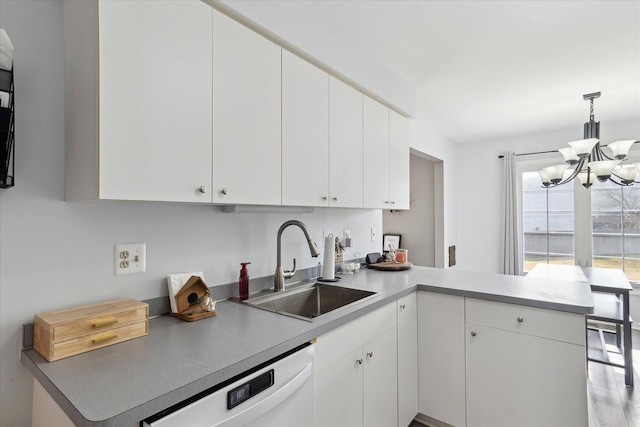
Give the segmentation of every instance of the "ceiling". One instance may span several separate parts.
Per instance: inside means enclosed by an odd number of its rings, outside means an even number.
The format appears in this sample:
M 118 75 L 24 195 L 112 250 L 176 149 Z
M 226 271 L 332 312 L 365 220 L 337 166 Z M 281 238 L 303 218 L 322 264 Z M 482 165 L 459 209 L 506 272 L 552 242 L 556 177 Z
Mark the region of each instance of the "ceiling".
M 439 133 L 455 142 L 464 143 L 576 127 L 576 139 L 581 139 L 582 125 L 589 117 L 589 104 L 581 98 L 583 94 L 601 91 L 603 96 L 595 101 L 595 117 L 605 129 L 607 122 L 636 119 L 640 130 L 640 1 L 522 1 L 340 0 L 310 0 L 310 4 L 329 20 L 354 38 L 368 51 L 417 88 L 419 102 L 424 102 L 423 110 Z M 630 139 L 640 139 L 640 135 L 629 135 Z

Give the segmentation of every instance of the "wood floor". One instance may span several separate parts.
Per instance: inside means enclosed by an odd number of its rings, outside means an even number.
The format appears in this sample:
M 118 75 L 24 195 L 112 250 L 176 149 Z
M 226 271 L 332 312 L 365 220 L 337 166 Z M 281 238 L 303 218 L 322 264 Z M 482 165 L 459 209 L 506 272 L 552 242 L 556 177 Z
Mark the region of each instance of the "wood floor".
M 589 427 L 633 427 L 640 426 L 640 331 L 633 329 L 633 348 L 634 382 L 635 388 L 626 388 L 624 381 L 624 372 L 622 368 L 613 367 L 597 363 L 589 362 L 588 370 L 589 376 L 588 384 L 589 400 Z M 598 344 L 598 339 L 589 337 L 589 352 L 599 351 L 601 345 Z M 620 363 L 622 359 L 619 355 L 609 352 L 610 360 Z M 608 338 L 608 344 L 613 344 L 615 340 Z
M 624 381 L 624 369 L 592 362 L 588 363 L 588 369 L 589 427 L 640 427 L 640 330 L 633 330 L 633 345 L 634 379 L 635 389 L 626 387 Z M 602 349 L 596 332 L 594 336 L 590 335 L 589 342 L 589 351 L 592 356 Z M 614 353 L 609 353 L 610 360 L 621 363 L 621 357 Z M 609 348 L 615 350 L 613 345 L 615 340 L 606 334 Z M 422 427 L 423 425 L 414 420 L 409 427 Z

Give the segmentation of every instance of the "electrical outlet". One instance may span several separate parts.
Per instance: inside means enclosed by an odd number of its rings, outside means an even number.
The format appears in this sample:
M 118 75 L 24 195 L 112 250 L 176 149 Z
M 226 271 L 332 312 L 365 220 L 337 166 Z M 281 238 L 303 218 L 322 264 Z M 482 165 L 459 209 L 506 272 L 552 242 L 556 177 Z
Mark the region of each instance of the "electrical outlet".
M 375 227 L 372 227 L 371 230 L 371 242 L 376 242 L 377 240 L 377 231 Z
M 350 230 L 346 229 L 344 230 L 343 231 L 343 243 L 344 247 L 351 247 L 351 237 Z
M 146 270 L 146 243 L 133 243 L 131 244 L 118 244 L 114 246 L 114 275 L 118 276 L 142 273 Z

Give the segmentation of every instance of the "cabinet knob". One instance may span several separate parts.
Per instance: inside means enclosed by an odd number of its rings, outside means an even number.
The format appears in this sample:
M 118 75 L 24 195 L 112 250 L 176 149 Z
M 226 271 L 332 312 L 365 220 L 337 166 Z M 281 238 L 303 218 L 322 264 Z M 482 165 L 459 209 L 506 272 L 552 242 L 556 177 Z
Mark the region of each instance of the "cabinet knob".
M 372 352 L 367 352 L 367 356 L 371 358 L 373 357 L 373 352 L 371 351 Z
M 401 310 L 402 309 L 405 309 L 407 307 L 405 306 L 407 305 L 404 304 L 400 305 Z
M 517 322 L 522 323 L 524 321 L 523 317 L 517 317 Z
M 230 194 L 229 193 L 228 189 L 229 188 L 225 187 L 221 190 L 221 194 L 226 195 Z
M 390 201 L 391 204 L 395 204 L 395 201 Z
M 387 201 L 382 202 L 385 204 L 389 204 L 391 202 Z
M 335 202 L 339 201 L 338 200 L 338 198 L 334 196 L 333 198 L 332 196 L 332 200 Z
M 475 337 L 477 334 L 477 332 L 476 331 L 472 331 L 471 330 L 470 335 Z
M 200 186 L 198 190 L 199 192 L 203 193 L 203 194 L 207 192 L 207 187 L 203 185 L 204 186 Z
M 328 197 L 327 196 L 323 196 L 322 199 L 323 201 L 327 201 L 328 199 Z
M 363 361 L 363 360 L 361 357 L 360 359 L 356 359 L 357 364 L 361 365 Z

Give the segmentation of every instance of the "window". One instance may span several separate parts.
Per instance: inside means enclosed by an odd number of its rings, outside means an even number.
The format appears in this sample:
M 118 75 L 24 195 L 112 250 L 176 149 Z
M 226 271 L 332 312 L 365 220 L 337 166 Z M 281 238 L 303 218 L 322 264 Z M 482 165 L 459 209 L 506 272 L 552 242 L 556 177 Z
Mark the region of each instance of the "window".
M 523 242 L 524 252 L 524 271 L 528 271 L 536 264 L 541 262 L 545 263 L 574 265 L 574 185 L 564 185 L 548 189 L 542 187 L 538 172 L 523 172 L 522 177 L 523 198 L 522 196 L 523 226 L 524 238 Z
M 619 268 L 624 270 L 627 277 L 630 281 L 640 282 L 640 186 L 636 185 L 627 187 L 619 186 L 610 182 L 602 183 L 598 182 L 591 187 L 591 209 L 592 225 L 593 267 Z

